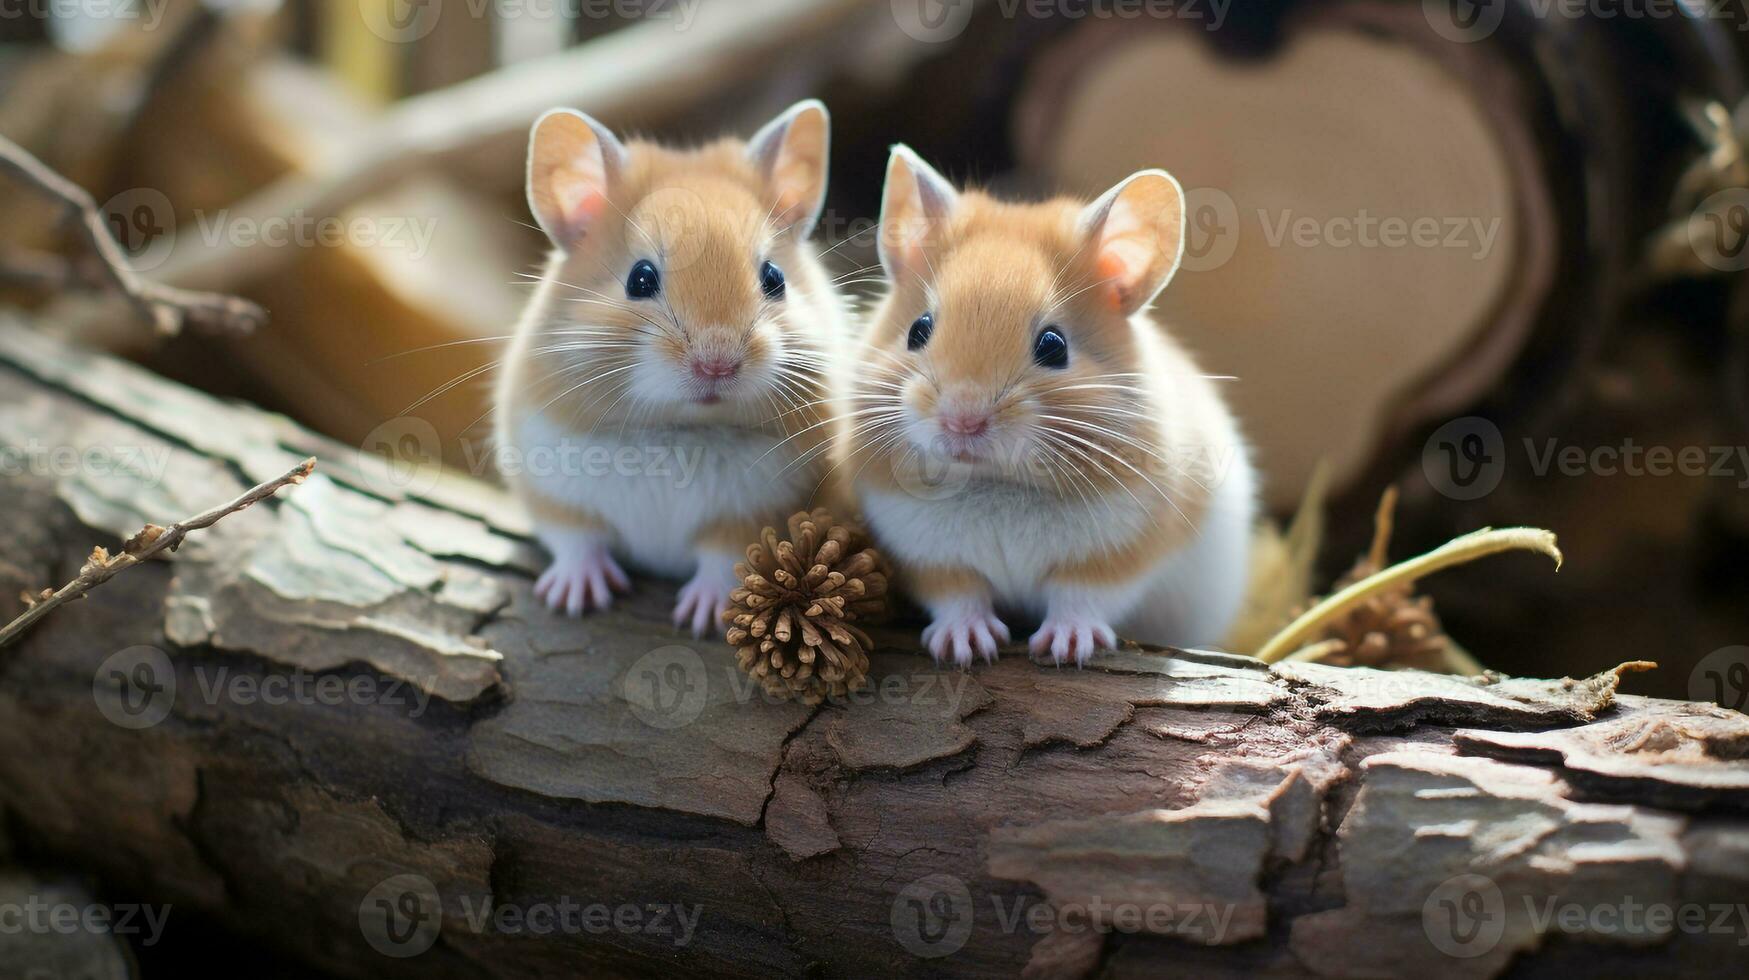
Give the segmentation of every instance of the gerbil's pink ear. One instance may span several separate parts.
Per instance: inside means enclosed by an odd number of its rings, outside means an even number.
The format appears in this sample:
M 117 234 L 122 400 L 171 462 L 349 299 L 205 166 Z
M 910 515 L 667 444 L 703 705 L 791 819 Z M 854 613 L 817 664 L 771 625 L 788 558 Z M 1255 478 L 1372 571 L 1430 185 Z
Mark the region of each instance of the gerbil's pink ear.
M 584 237 L 609 206 L 609 193 L 624 171 L 627 149 L 606 127 L 585 114 L 569 109 L 553 109 L 540 116 L 532 129 L 529 149 L 527 191 L 532 214 L 556 246 L 566 250 Z
M 1184 245 L 1184 196 L 1179 183 L 1169 174 L 1160 170 L 1146 170 L 1130 176 L 1084 210 L 1080 218 L 1081 231 L 1092 240 L 1097 273 L 1108 281 L 1110 303 L 1128 316 L 1146 307 L 1168 283 L 1179 267 Z
M 822 211 L 827 187 L 830 150 L 830 117 L 823 103 L 814 98 L 797 103 L 764 127 L 748 143 L 748 154 L 765 179 L 773 209 L 773 219 L 781 228 L 794 230 L 803 238 L 812 231 Z
M 905 272 L 919 273 L 926 263 L 925 249 L 939 245 L 939 236 L 958 201 L 958 194 L 951 184 L 907 146 L 900 144 L 892 148 L 885 184 L 878 247 L 881 261 L 889 276 L 896 280 Z

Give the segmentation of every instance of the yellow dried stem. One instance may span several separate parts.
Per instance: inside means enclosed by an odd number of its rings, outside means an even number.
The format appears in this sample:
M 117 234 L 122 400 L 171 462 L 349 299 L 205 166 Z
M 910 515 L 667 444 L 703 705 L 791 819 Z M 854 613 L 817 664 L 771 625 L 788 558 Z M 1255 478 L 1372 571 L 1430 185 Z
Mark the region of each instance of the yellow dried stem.
M 1406 588 L 1421 578 L 1440 570 L 1506 551 L 1529 549 L 1551 557 L 1559 570 L 1563 558 L 1552 532 L 1533 528 L 1508 528 L 1504 529 L 1484 529 L 1459 537 L 1432 551 L 1375 573 L 1337 592 L 1318 603 L 1279 632 L 1256 655 L 1266 663 L 1278 662 L 1302 647 L 1337 618 L 1376 596 L 1392 589 Z

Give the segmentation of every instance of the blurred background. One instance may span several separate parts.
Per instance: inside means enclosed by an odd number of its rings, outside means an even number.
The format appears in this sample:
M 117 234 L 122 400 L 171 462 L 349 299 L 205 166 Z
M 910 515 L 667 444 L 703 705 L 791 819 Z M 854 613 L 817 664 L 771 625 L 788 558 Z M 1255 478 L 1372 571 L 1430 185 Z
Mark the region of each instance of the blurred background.
M 1737 0 L 1248 0 L 0 0 L 0 131 L 94 194 L 139 271 L 166 284 L 241 293 L 271 310 L 270 327 L 242 340 L 187 336 L 163 343 L 10 267 L 2 299 L 35 309 L 41 328 L 122 353 L 193 386 L 264 404 L 355 446 L 431 457 L 488 480 L 488 396 L 496 344 L 511 328 L 545 246 L 522 202 L 527 124 L 546 107 L 578 106 L 618 129 L 682 141 L 749 130 L 800 97 L 823 97 L 835 116 L 831 198 L 819 235 L 838 274 L 869 267 L 887 146 L 903 140 L 954 178 L 1019 195 L 1094 194 L 1143 166 L 1170 169 L 1190 192 L 1185 268 L 1161 300 L 1164 317 L 1227 388 L 1257 448 L 1272 513 L 1290 519 L 1321 464 L 1329 491 L 1317 582 L 1322 589 L 1366 548 L 1381 491 L 1401 490 L 1393 557 L 1406 557 L 1476 527 L 1527 524 L 1556 530 L 1568 560 L 1558 575 L 1528 555 L 1448 573 L 1427 583 L 1448 631 L 1485 665 L 1520 675 L 1585 675 L 1639 657 L 1666 668 L 1628 681 L 1632 692 L 1714 698 L 1701 662 L 1748 662 L 1749 570 L 1749 334 L 1745 334 L 1749 167 L 1742 150 L 1749 16 Z M 0 256 L 73 251 L 50 209 L 0 180 Z

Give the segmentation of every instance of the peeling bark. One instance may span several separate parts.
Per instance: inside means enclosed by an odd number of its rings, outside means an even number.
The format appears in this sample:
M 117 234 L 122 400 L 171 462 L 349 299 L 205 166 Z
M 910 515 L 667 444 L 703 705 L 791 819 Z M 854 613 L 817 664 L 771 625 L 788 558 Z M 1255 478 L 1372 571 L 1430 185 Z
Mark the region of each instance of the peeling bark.
M 0 609 L 148 521 L 196 510 L 316 454 L 319 472 L 294 494 L 233 516 L 162 562 L 137 569 L 48 618 L 0 661 L 0 801 L 18 854 L 95 874 L 107 893 L 172 904 L 179 913 L 223 926 L 280 955 L 348 976 L 655 975 L 1159 976 L 1163 971 L 1294 976 L 1496 976 L 1509 968 L 1697 974 L 1740 959 L 1748 929 L 1630 928 L 1594 913 L 1626 904 L 1736 909 L 1749 888 L 1749 718 L 1711 706 L 1617 695 L 1617 671 L 1578 681 L 1445 677 L 1252 661 L 1213 653 L 1125 649 L 1076 672 L 1034 665 L 1017 652 L 968 674 L 932 667 L 907 626 L 878 631 L 870 692 L 815 708 L 768 701 L 723 645 L 688 641 L 665 625 L 671 587 L 646 581 L 613 613 L 576 622 L 551 615 L 529 596 L 539 557 L 516 510 L 488 487 L 408 485 L 385 465 L 249 406 L 226 403 L 0 323 L 0 430 L 16 451 L 0 481 Z M 71 447 L 80 463 L 55 466 L 51 451 Z M 579 910 L 539 930 L 540 913 Z

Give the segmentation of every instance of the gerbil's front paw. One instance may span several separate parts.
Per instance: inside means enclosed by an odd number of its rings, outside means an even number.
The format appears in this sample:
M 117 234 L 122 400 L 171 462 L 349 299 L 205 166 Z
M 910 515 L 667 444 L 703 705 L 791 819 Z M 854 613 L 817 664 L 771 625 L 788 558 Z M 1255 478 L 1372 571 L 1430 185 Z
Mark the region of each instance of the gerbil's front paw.
M 725 575 L 722 569 L 711 563 L 704 563 L 692 579 L 679 590 L 672 620 L 677 627 L 690 629 L 693 636 L 701 638 L 711 632 L 721 632 L 724 628 L 721 617 L 728 606 L 730 594 L 734 586 L 732 574 Z
M 1048 650 L 1056 664 L 1062 665 L 1072 656 L 1077 666 L 1083 666 L 1097 650 L 1116 648 L 1115 631 L 1103 620 L 1086 614 L 1049 615 L 1031 639 L 1029 645 L 1031 653 L 1036 656 Z
M 987 662 L 996 661 L 999 645 L 1010 641 L 1010 631 L 986 604 L 944 611 L 923 631 L 922 640 L 938 664 L 951 655 L 957 666 L 970 667 L 974 651 Z
M 558 556 L 537 581 L 534 588 L 535 595 L 554 611 L 562 610 L 574 618 L 586 612 L 604 610 L 611 606 L 613 591 L 627 591 L 630 587 L 629 578 L 611 556 L 604 545 L 591 547 Z

